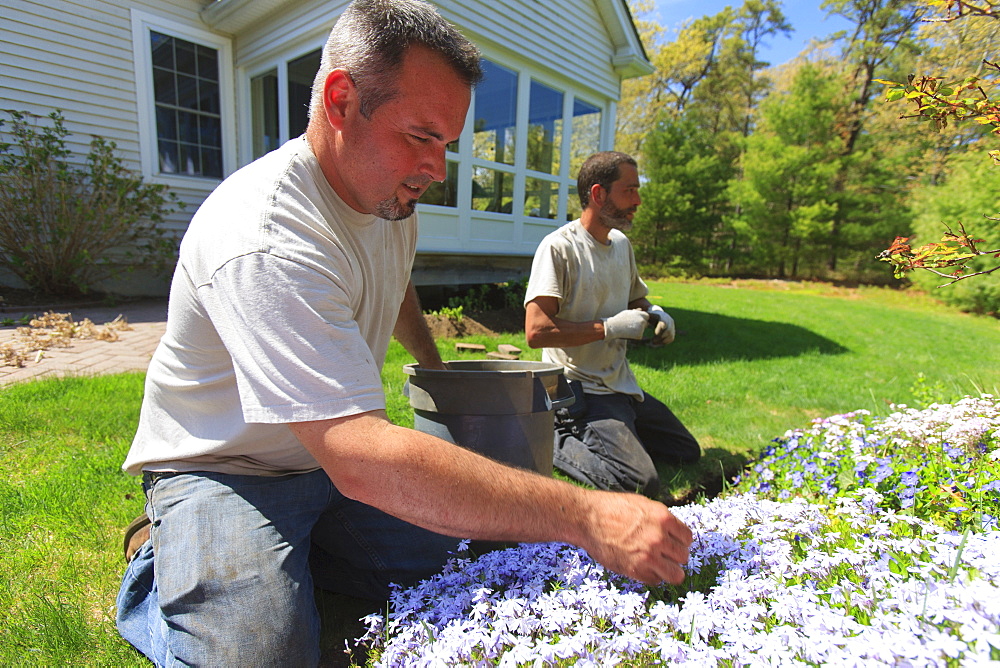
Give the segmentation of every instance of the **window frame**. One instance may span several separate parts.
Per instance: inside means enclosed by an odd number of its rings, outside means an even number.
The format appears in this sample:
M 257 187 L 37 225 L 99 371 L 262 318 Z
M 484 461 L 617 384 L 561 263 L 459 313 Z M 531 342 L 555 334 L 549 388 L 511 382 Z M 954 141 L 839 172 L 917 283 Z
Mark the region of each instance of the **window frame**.
M 598 150 L 609 150 L 613 145 L 613 131 L 606 120 L 614 114 L 614 103 L 611 99 L 604 103 L 597 101 L 598 97 L 573 84 L 550 76 L 516 59 L 506 60 L 484 52 L 484 59 L 514 72 L 517 76 L 514 165 L 473 157 L 471 147 L 474 130 L 474 113 L 478 89 L 474 94 L 462 139 L 471 148 L 458 154 L 460 187 L 465 179 L 471 195 L 473 168 L 495 169 L 514 175 L 513 204 L 511 213 L 483 211 L 472 208 L 471 196 L 465 203 L 471 215 L 481 219 L 487 218 L 498 221 L 510 221 L 514 223 L 558 227 L 568 221 L 569 199 L 576 196 L 576 174 L 570 173 L 575 101 L 580 101 L 600 111 Z M 555 174 L 529 169 L 527 164 L 530 116 L 530 94 L 533 81 L 563 95 L 563 113 L 559 153 L 559 173 Z M 539 218 L 523 212 L 526 201 L 526 187 L 528 179 L 539 179 L 551 182 L 558 187 L 558 207 L 554 218 Z M 432 210 L 444 208 L 435 206 Z
M 184 188 L 206 186 L 213 187 L 235 170 L 237 162 L 237 140 L 235 122 L 235 99 L 231 41 L 227 38 L 132 8 L 131 18 L 133 57 L 135 72 L 141 171 L 145 178 L 173 187 Z M 158 139 L 154 93 L 150 33 L 155 32 L 213 49 L 217 52 L 219 68 L 219 105 L 221 125 L 222 178 L 178 174 L 161 172 L 159 168 Z
M 282 45 L 280 49 L 267 51 L 263 57 L 253 58 L 239 68 L 238 81 L 240 92 L 240 99 L 251 100 L 252 79 L 275 70 L 277 80 L 278 124 L 279 134 L 277 143 L 279 147 L 291 139 L 289 130 L 288 63 L 318 50 L 322 51 L 328 31 L 314 34 L 308 34 L 304 37 L 298 36 Z M 242 165 L 254 161 L 253 140 L 253 112 L 249 103 L 239 106 L 240 125 L 251 129 L 240 136 L 240 152 L 243 157 Z

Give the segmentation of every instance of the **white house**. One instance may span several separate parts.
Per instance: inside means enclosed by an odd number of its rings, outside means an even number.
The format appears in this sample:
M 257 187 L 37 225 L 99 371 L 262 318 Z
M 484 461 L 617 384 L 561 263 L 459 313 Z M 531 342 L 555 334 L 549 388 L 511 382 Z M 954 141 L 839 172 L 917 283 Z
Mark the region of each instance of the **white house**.
M 337 0 L 6 0 L 0 16 L 0 107 L 45 115 L 60 108 L 75 142 L 71 147 L 85 153 L 92 134 L 116 141 L 121 155 L 150 181 L 166 183 L 188 206 L 167 223 L 181 232 L 198 205 L 223 177 L 304 130 L 311 84 L 326 35 L 347 2 Z M 487 76 L 475 92 L 464 133 L 448 154 L 448 179 L 426 194 L 419 206 L 421 224 L 415 282 L 419 285 L 504 281 L 524 273 L 540 238 L 580 212 L 575 193 L 575 172 L 586 154 L 613 147 L 616 107 L 622 79 L 652 72 L 624 0 L 432 0 L 441 13 L 482 49 Z M 163 292 L 166 285 L 144 285 L 133 277 L 129 286 L 114 286 L 119 293 Z

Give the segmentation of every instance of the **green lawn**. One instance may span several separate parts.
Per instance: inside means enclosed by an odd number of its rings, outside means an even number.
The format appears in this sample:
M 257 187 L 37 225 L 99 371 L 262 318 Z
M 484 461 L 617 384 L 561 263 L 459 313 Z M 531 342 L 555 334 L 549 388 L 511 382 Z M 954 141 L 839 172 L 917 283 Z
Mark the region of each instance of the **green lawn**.
M 957 313 L 919 295 L 882 289 L 840 290 L 827 286 L 751 283 L 735 289 L 721 284 L 652 283 L 652 298 L 675 317 L 679 333 L 676 343 L 660 349 L 636 347 L 629 356 L 645 389 L 665 400 L 700 439 L 706 451 L 702 462 L 689 468 L 664 468 L 663 476 L 678 497 L 733 471 L 772 439 L 815 418 L 860 408 L 886 413 L 890 402 L 911 403 L 981 391 L 997 393 L 1000 380 L 1000 321 Z M 122 566 L 121 530 L 143 507 L 138 483 L 119 470 L 134 430 L 142 391 L 141 373 L 98 378 L 39 381 L 0 389 L 0 458 L 5 474 L 0 481 L 0 665 L 144 665 L 114 632 L 113 605 Z M 408 356 L 395 342 L 389 352 L 384 375 L 392 420 L 412 425 L 412 416 L 401 393 Z M 540 359 L 540 351 L 528 350 L 523 335 L 470 339 L 494 350 L 499 343 L 511 343 L 525 350 L 524 359 Z M 445 359 L 458 359 L 453 340 L 438 342 Z

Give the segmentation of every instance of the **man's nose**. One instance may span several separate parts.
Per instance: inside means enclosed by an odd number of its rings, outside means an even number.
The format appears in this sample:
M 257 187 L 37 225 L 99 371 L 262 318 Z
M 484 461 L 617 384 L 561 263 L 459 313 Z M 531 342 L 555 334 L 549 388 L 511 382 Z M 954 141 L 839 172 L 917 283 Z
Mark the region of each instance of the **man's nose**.
M 447 168 L 444 148 L 434 147 L 430 149 L 425 157 L 423 172 L 431 179 L 436 182 L 444 181 L 447 175 Z

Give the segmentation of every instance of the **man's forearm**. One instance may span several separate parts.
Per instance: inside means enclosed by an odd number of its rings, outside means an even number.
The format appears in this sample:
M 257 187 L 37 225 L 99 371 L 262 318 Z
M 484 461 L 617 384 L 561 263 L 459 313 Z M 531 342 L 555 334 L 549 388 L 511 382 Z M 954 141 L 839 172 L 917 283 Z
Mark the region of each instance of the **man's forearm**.
M 645 582 L 680 581 L 684 575 L 678 564 L 685 560 L 691 532 L 661 505 L 639 495 L 592 491 L 531 472 L 508 467 L 424 433 L 392 425 L 379 412 L 339 420 L 300 424 L 291 426 L 345 495 L 435 532 L 458 537 L 495 540 L 568 542 L 582 547 L 607 568 Z
M 415 288 L 411 282 L 408 287 L 400 308 L 395 328 L 393 333 L 395 337 L 423 368 L 443 369 L 443 364 L 433 338 L 426 324 Z

